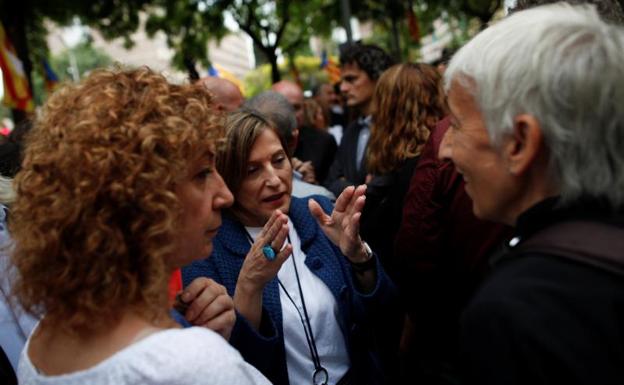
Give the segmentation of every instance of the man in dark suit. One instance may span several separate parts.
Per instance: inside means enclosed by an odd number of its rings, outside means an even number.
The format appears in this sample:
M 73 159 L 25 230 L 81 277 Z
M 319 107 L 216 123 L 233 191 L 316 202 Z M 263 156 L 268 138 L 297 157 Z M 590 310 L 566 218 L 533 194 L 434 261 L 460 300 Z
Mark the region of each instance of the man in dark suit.
M 356 185 L 364 183 L 367 173 L 365 165 L 365 153 L 370 131 L 370 106 L 377 79 L 388 68 L 393 64 L 393 60 L 380 48 L 373 45 L 353 44 L 345 48 L 341 54 L 341 92 L 346 99 L 347 106 L 357 111 L 358 117 L 345 130 L 339 147 L 325 183 L 326 187 L 337 196 L 349 185 Z
M 325 179 L 328 173 L 329 168 L 333 161 L 337 146 L 335 140 L 331 134 L 319 130 L 314 127 L 309 127 L 304 124 L 304 96 L 301 87 L 292 81 L 284 80 L 273 85 L 272 90 L 284 96 L 293 107 L 297 121 L 298 140 L 293 154 L 295 158 L 294 166 L 300 172 L 296 159 L 311 165 L 315 176 L 314 180 L 306 180 L 306 182 L 313 183 L 322 183 Z

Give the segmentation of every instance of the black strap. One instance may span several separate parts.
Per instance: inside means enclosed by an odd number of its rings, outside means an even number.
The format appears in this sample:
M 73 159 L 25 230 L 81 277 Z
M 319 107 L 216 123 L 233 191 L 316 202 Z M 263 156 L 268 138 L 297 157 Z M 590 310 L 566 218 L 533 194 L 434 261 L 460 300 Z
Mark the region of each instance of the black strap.
M 624 229 L 610 224 L 592 221 L 568 221 L 553 225 L 541 230 L 517 246 L 511 249 L 513 255 L 532 253 L 543 253 L 566 258 L 623 276 L 624 276 Z
M 326 379 L 319 384 L 326 384 L 328 378 L 326 369 L 322 366 L 318 352 L 306 305 L 298 272 L 298 270 L 294 256 L 292 259 L 293 264 L 302 306 L 304 314 L 303 316 L 296 303 L 279 278 L 276 277 L 278 283 L 296 310 L 304 329 L 306 339 L 315 368 L 313 375 L 313 384 L 316 378 L 322 378 Z M 253 239 L 247 230 L 245 228 L 246 235 L 251 244 L 254 243 Z M 287 234 L 288 242 L 292 245 L 289 234 L 288 236 Z

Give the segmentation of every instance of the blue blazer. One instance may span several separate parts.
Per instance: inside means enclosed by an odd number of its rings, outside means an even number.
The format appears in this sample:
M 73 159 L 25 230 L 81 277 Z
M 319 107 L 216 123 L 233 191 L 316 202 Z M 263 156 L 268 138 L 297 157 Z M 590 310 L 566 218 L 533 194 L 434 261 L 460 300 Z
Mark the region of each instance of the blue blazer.
M 354 285 L 351 267 L 340 251 L 324 234 L 308 210 L 307 200 L 292 197 L 289 216 L 301 240 L 301 247 L 306 255 L 305 265 L 326 284 L 337 301 L 340 315 L 339 324 L 345 338 L 351 361 L 351 368 L 357 384 L 373 384 L 382 383 L 384 366 L 379 356 L 377 342 L 385 337 L 385 331 L 394 330 L 402 321 L 397 289 L 387 276 L 377 259 L 377 281 L 373 290 L 366 294 L 359 292 Z M 239 313 L 229 342 L 239 350 L 246 361 L 253 365 L 275 384 L 289 384 L 286 363 L 282 324 L 282 315 L 278 283 L 276 277 L 266 285 L 263 293 L 263 304 L 261 325 L 257 332 Z M 196 277 L 209 277 L 226 287 L 229 294 L 233 296 L 244 259 L 251 246 L 243 225 L 230 217 L 224 217 L 223 223 L 214 241 L 214 250 L 210 257 L 193 263 L 181 270 L 185 287 Z M 313 196 L 328 214 L 333 210 L 332 203 L 325 197 Z

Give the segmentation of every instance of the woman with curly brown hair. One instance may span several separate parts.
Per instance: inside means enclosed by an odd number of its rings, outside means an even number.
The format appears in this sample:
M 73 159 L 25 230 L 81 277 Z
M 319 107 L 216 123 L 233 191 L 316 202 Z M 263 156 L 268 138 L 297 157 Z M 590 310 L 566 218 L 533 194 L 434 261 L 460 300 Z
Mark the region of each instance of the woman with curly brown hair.
M 233 198 L 214 166 L 215 145 L 222 127 L 210 96 L 201 86 L 169 84 L 164 77 L 144 68 L 135 70 L 96 71 L 80 84 L 65 87 L 51 96 L 28 139 L 22 169 L 16 178 L 17 197 L 12 207 L 10 228 L 14 243 L 13 262 L 20 273 L 14 288 L 17 297 L 26 310 L 42 318 L 24 348 L 18 370 L 20 384 L 197 384 L 268 383 L 265 379 L 216 333 L 204 328 L 178 329 L 169 314 L 168 280 L 173 270 L 212 253 L 212 241 L 221 223 L 221 209 L 231 205 Z
M 371 104 L 372 119 L 371 134 L 367 149 L 367 185 L 366 204 L 363 211 L 361 233 L 363 238 L 378 252 L 387 271 L 393 276 L 395 272 L 392 264 L 393 242 L 401 220 L 403 202 L 414 169 L 423 146 L 429 137 L 429 133 L 436 123 L 445 116 L 447 108 L 440 75 L 432 66 L 425 64 L 402 63 L 391 67 L 381 75 L 376 85 Z

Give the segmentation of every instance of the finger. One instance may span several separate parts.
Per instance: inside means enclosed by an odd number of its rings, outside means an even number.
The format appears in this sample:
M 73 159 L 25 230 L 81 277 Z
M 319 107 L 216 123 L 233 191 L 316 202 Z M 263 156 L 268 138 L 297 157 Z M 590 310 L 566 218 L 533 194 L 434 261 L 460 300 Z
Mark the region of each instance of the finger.
M 326 226 L 332 224 L 332 218 L 324 212 L 320 205 L 313 199 L 309 199 L 308 204 L 310 212 L 319 224 L 321 226 Z
M 205 323 L 200 325 L 216 332 L 223 336 L 224 338 L 229 339 L 229 335 L 231 332 L 231 330 L 236 321 L 236 314 L 234 310 L 230 310 L 220 314 L 217 317 L 210 320 Z
M 343 191 L 337 199 L 334 208 L 334 210 L 338 212 L 344 212 L 347 207 L 355 190 L 354 186 L 348 186 L 348 187 L 343 190 Z
M 219 288 L 225 293 L 225 288 L 217 283 L 213 280 L 209 278 L 205 277 L 198 277 L 191 282 L 184 290 L 181 296 L 182 301 L 188 304 L 190 303 L 203 292 L 205 288 L 211 287 L 215 290 L 215 294 L 219 293 Z
M 218 318 L 222 314 L 233 309 L 234 305 L 232 300 L 230 296 L 224 295 L 220 295 L 213 300 L 207 307 L 203 308 L 201 312 L 193 319 L 194 324 L 202 325 L 208 322 L 213 319 Z
M 347 205 L 346 211 L 348 215 L 351 215 L 358 211 L 357 208 L 358 200 L 363 199 L 365 199 L 366 195 L 365 196 L 367 186 L 364 184 L 365 185 L 360 185 L 355 188 L 353 195 L 352 195 L 350 200 Z M 358 210 L 361 211 L 361 208 Z
M 289 258 L 292 253 L 292 245 L 288 244 L 277 254 L 277 255 L 275 260 L 272 262 L 272 266 L 276 268 L 278 270 L 285 261 Z
M 271 246 L 276 252 L 281 250 L 287 237 L 288 237 L 288 233 L 289 229 L 287 224 L 284 224 L 274 239 L 271 243 Z
M 271 243 L 275 238 L 281 229 L 283 225 L 287 224 L 288 217 L 280 211 L 280 214 L 275 220 L 270 227 L 265 226 L 266 231 L 264 235 L 262 235 L 258 238 L 256 242 L 260 242 L 260 247 L 264 246 Z
M 281 211 L 278 209 L 273 212 L 267 222 L 263 227 L 260 233 L 259 237 L 261 237 L 266 234 L 267 230 L 270 228 L 280 215 Z

